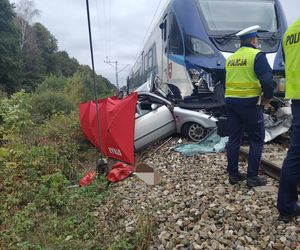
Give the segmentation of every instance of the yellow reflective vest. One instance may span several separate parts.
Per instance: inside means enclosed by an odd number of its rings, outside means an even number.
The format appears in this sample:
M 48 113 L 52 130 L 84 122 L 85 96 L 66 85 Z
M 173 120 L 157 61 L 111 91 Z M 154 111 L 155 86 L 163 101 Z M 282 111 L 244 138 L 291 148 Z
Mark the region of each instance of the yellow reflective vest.
M 262 90 L 258 79 L 255 73 L 254 68 L 254 63 L 256 55 L 261 51 L 250 47 L 241 47 L 232 55 L 226 60 L 226 64 L 225 68 L 226 70 L 225 97 L 248 98 L 260 96 L 262 94 Z
M 300 99 L 300 18 L 290 26 L 287 30 L 284 35 L 282 44 L 285 55 L 285 66 L 286 84 L 285 97 L 288 99 Z

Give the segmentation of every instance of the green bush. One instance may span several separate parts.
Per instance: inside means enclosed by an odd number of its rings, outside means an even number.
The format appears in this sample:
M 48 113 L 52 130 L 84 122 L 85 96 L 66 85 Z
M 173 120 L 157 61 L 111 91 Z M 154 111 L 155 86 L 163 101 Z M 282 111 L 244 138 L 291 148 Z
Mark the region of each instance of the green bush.
M 87 101 L 96 99 L 95 98 L 94 87 L 93 74 L 91 70 L 88 66 L 81 66 L 79 70 L 77 72 L 80 76 L 81 77 L 84 88 L 83 97 L 82 101 Z M 97 98 L 105 98 L 105 97 L 113 95 L 114 89 L 115 91 L 114 85 L 110 84 L 108 80 L 100 76 L 96 76 L 95 78 L 96 82 L 96 90 Z
M 79 161 L 81 157 L 80 144 L 84 137 L 80 129 L 78 113 L 74 112 L 68 115 L 58 114 L 51 117 L 41 124 L 33 125 L 20 131 L 14 131 L 9 135 L 9 139 L 0 148 L 0 248 L 9 249 L 73 249 L 84 248 L 90 245 L 90 249 L 94 249 L 98 245 L 95 240 L 97 231 L 94 224 L 94 217 L 90 211 L 101 202 L 105 192 L 98 192 L 98 186 L 106 180 L 96 180 L 88 187 L 76 189 L 66 189 L 69 185 L 78 183 L 80 178 L 85 174 L 86 170 L 81 174 L 83 164 Z M 92 153 L 94 158 L 94 148 L 88 148 Z M 93 230 L 93 236 L 86 232 Z
M 10 98 L 4 98 L 0 100 L 0 121 L 1 119 L 0 127 L 0 131 L 4 134 L 10 133 L 15 131 L 19 132 L 27 127 L 32 125 L 31 116 L 31 96 L 23 91 L 14 93 Z
M 64 93 L 69 99 L 69 100 L 77 106 L 78 106 L 81 101 L 83 101 L 83 98 L 85 90 L 80 74 L 76 73 L 75 73 L 72 78 L 68 79 L 67 84 L 66 84 L 64 89 Z
M 76 107 L 75 104 L 70 101 L 64 94 L 50 90 L 40 93 L 35 93 L 32 97 L 32 118 L 33 116 L 35 122 L 39 123 L 51 117 L 52 115 L 61 113 L 64 114 L 69 114 L 73 109 L 74 111 Z
M 68 183 L 60 173 L 44 176 L 38 190 L 36 188 L 36 194 L 31 201 L 26 204 L 22 209 L 9 216 L 0 215 L 4 220 L 4 225 L 6 229 L 0 232 L 0 238 L 3 242 L 3 247 L 14 249 L 44 249 L 45 247 L 49 249 L 97 249 L 99 243 L 96 239 L 101 235 L 98 231 L 98 226 L 95 222 L 95 218 L 91 212 L 95 207 L 100 205 L 102 201 L 108 194 L 108 192 L 97 192 L 98 186 L 103 184 L 103 179 L 97 179 L 89 186 L 83 188 L 71 189 L 65 189 Z
M 12 96 L 1 100 L 0 114 L 2 118 L 0 125 L 0 130 L 5 136 L 4 140 L 0 138 L 0 249 L 128 249 L 133 249 L 138 245 L 145 246 L 149 239 L 151 223 L 147 220 L 147 227 L 140 226 L 136 236 L 119 239 L 114 243 L 107 233 L 103 219 L 97 215 L 99 207 L 112 198 L 106 188 L 107 182 L 105 177 L 95 179 L 88 187 L 74 188 L 73 184 L 78 184 L 80 179 L 88 172 L 95 164 L 96 150 L 87 143 L 79 125 L 79 112 L 72 112 L 73 106 L 81 97 L 82 84 L 80 76 L 77 75 L 70 79 L 62 92 L 50 90 L 32 94 L 20 92 Z M 31 119 L 31 114 L 35 115 L 35 119 Z M 142 221 L 146 220 L 143 216 Z
M 41 93 L 52 90 L 52 91 L 57 92 L 62 92 L 67 82 L 67 78 L 60 76 L 50 75 L 38 86 L 35 92 L 37 93 Z

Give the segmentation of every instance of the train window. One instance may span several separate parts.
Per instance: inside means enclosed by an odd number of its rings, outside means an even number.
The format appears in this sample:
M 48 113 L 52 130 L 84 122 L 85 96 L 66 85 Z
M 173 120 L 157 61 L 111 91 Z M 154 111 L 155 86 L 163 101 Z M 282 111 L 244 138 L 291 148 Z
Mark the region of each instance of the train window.
M 152 69 L 153 63 L 153 52 L 152 48 L 151 48 L 148 53 L 148 65 L 149 69 Z
M 133 88 L 137 86 L 139 86 L 140 82 L 140 69 L 138 69 L 135 73 L 133 77 Z
M 140 58 L 140 62 L 138 62 L 138 65 L 141 65 L 142 71 L 143 73 L 144 67 L 144 63 L 145 65 L 144 58 L 144 52 L 143 50 L 139 57 Z
M 167 35 L 167 20 L 165 20 L 165 24 L 164 35 L 164 41 L 166 41 Z
M 156 45 L 154 44 L 152 49 L 153 51 L 153 60 L 152 58 L 153 63 L 152 65 L 154 68 L 157 64 L 157 62 L 156 59 L 157 61 L 156 54 Z
M 214 51 L 212 47 L 210 45 L 203 41 L 197 38 L 190 36 L 186 36 L 186 54 L 198 54 L 208 56 L 212 56 L 214 55 Z
M 222 1 L 218 0 L 214 1 L 206 0 L 197 0 L 198 6 L 200 11 L 200 15 L 204 20 L 208 29 L 208 32 L 212 35 L 216 34 L 232 32 L 239 31 L 247 27 L 254 25 L 260 25 L 262 30 L 265 30 L 271 32 L 276 32 L 278 27 L 275 8 L 275 2 L 272 0 L 246 0 L 242 1 L 238 0 L 224 0 Z
M 169 37 L 169 52 L 172 54 L 183 54 L 183 45 L 181 33 L 179 28 L 178 23 L 174 15 L 171 15 L 171 21 Z
M 144 56 L 144 72 L 146 72 L 148 68 L 148 59 L 147 61 L 148 57 L 148 55 L 147 52 Z

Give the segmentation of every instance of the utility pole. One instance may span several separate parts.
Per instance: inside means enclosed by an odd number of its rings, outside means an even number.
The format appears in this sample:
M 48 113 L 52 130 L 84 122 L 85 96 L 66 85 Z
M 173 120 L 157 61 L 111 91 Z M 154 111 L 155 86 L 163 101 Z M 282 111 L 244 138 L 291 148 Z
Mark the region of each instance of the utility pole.
M 126 68 L 129 64 L 128 64 L 125 66 L 120 70 L 118 70 L 118 63 L 120 62 L 116 61 L 112 61 L 108 60 L 108 57 L 105 58 L 107 59 L 103 62 L 106 63 L 111 66 L 115 68 L 115 72 L 116 82 L 117 91 L 119 92 L 120 88 L 119 89 L 118 74 Z

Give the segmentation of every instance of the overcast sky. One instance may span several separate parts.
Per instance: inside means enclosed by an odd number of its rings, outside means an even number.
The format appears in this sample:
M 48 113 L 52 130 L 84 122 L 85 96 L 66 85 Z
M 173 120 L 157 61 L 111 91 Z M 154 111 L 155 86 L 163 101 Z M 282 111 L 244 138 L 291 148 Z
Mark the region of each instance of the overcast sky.
M 144 43 L 146 38 L 168 0 L 89 0 L 91 16 L 94 56 L 96 72 L 107 78 L 115 85 L 115 67 L 103 62 L 107 59 L 112 62 L 118 61 L 119 81 L 120 86 L 125 84 L 128 73 Z M 86 0 L 35 0 L 36 8 L 41 11 L 40 16 L 34 20 L 42 23 L 57 38 L 59 49 L 67 51 L 71 57 L 75 57 L 81 64 L 87 64 L 91 65 L 88 30 L 87 25 Z M 280 0 L 285 11 L 288 23 L 290 24 L 300 17 L 300 0 Z M 18 0 L 11 0 L 11 2 L 18 2 Z

